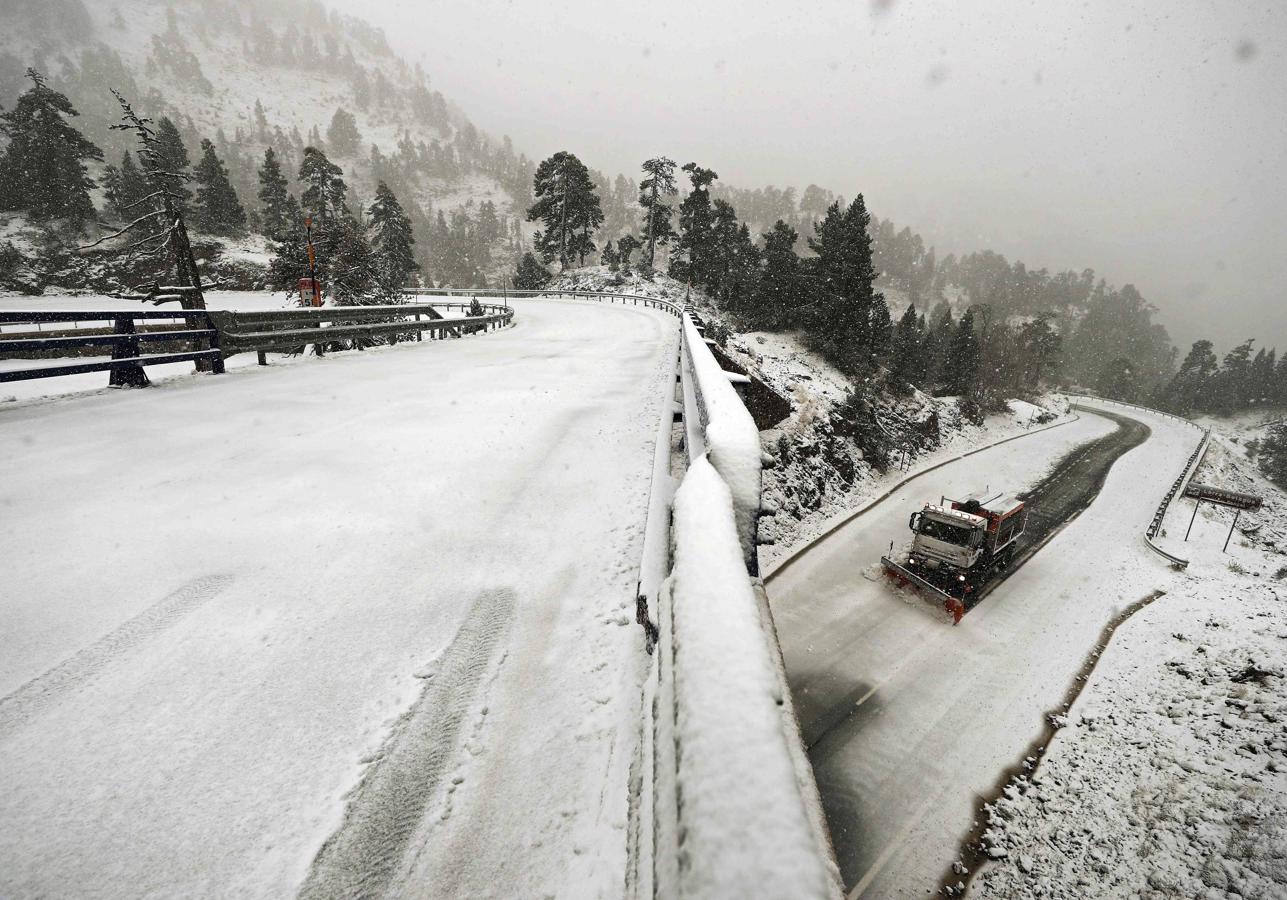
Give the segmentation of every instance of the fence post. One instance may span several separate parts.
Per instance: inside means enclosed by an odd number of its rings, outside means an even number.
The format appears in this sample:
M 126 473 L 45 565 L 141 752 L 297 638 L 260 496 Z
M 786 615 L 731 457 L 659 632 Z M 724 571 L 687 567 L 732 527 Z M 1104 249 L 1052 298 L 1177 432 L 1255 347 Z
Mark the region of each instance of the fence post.
M 135 364 L 113 367 L 110 372 L 109 387 L 145 387 L 150 385 L 150 381 L 142 366 Z M 136 338 L 129 341 L 114 343 L 112 353 L 112 360 L 136 358 L 140 355 L 139 344 Z M 123 316 L 114 318 L 114 333 L 118 335 L 136 335 L 133 317 Z
M 205 316 L 206 322 L 206 326 L 213 332 L 207 341 L 207 349 L 217 350 L 221 350 L 220 338 L 218 330 L 214 321 L 207 312 Z M 225 363 L 222 353 L 218 356 L 211 360 L 211 370 L 213 374 L 225 374 Z

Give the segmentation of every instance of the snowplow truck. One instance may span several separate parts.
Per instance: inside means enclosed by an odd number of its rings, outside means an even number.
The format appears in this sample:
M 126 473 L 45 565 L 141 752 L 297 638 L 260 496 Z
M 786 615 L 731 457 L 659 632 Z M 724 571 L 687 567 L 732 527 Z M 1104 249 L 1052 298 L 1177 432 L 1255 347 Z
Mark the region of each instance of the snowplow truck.
M 902 561 L 882 557 L 885 569 L 891 576 L 940 596 L 957 621 L 972 598 L 987 581 L 1011 562 L 1026 526 L 1027 512 L 1023 501 L 998 493 L 979 492 L 960 500 L 945 500 L 937 505 L 930 503 L 911 515 L 908 523 L 914 537 Z

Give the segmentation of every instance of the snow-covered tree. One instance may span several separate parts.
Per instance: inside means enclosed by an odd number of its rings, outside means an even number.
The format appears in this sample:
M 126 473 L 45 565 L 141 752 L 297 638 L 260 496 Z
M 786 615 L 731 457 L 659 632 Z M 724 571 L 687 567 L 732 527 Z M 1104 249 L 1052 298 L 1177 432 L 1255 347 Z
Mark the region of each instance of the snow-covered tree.
M 327 141 L 333 152 L 342 156 L 351 156 L 357 153 L 361 140 L 354 115 L 343 108 L 338 108 L 334 114 L 327 132 Z
M 623 273 L 629 274 L 631 270 L 631 255 L 642 247 L 642 242 L 632 234 L 628 234 L 621 237 L 617 243 L 617 250 L 619 267 Z
M 764 234 L 763 265 L 757 288 L 754 323 L 760 327 L 777 329 L 791 327 L 797 320 L 803 298 L 799 259 L 794 248 L 798 238 L 797 232 L 780 218 L 769 233 Z
M 311 146 L 305 148 L 298 175 L 300 183 L 304 186 L 301 201 L 303 209 L 312 214 L 322 223 L 336 219 L 352 217 L 346 202 L 347 186 L 343 179 L 343 169 L 331 162 L 323 151 Z
M 538 290 L 546 285 L 550 279 L 550 274 L 532 252 L 525 252 L 519 262 L 515 273 L 512 279 L 512 285 L 517 290 Z
M 709 188 L 718 177 L 715 171 L 698 166 L 694 161 L 682 167 L 689 175 L 692 190 L 679 206 L 679 220 L 680 232 L 677 247 L 678 259 L 672 257 L 669 274 L 692 283 L 704 284 L 709 280 L 714 250 L 713 224 L 714 217 Z
M 374 201 L 368 209 L 371 245 L 375 259 L 375 266 L 382 289 L 387 295 L 397 295 L 411 272 L 419 268 L 414 256 L 415 239 L 413 235 L 412 224 L 395 195 L 383 181 L 377 187 Z
M 916 307 L 910 303 L 899 320 L 893 337 L 889 364 L 891 380 L 898 387 L 913 386 L 921 383 L 924 374 L 921 356 L 921 347 L 922 337 Z
M 534 245 L 546 263 L 558 260 L 564 270 L 574 257 L 584 264 L 584 258 L 596 249 L 591 236 L 605 219 L 588 170 L 576 156 L 566 151 L 560 151 L 539 165 L 534 176 L 534 203 L 527 212 L 528 221 L 541 221 L 544 227 L 535 237 Z
M 860 193 L 846 209 L 837 202 L 832 204 L 821 222 L 815 224 L 816 237 L 809 239 L 809 247 L 818 255 L 810 264 L 812 302 L 809 329 L 814 345 L 843 370 L 852 373 L 869 370 L 875 354 L 873 312 L 881 295 L 873 289 L 877 275 L 872 262 L 871 240 L 868 229 L 870 218 Z
M 665 200 L 675 194 L 677 189 L 674 175 L 675 161 L 663 156 L 646 160 L 641 167 L 646 176 L 640 181 L 638 202 L 644 209 L 642 231 L 647 251 L 647 264 L 650 268 L 655 266 L 656 244 L 668 244 L 676 235 L 671 223 L 672 208 Z
M 289 230 L 300 226 L 299 218 L 300 214 L 298 202 L 288 191 L 288 184 L 272 146 L 265 150 L 264 160 L 258 171 L 260 188 L 258 194 L 263 232 L 270 239 L 281 240 Z
M 156 122 L 155 135 L 155 145 L 152 151 L 155 155 L 155 168 L 159 171 L 169 172 L 181 177 L 170 180 L 169 189 L 175 196 L 175 201 L 185 212 L 193 194 L 186 185 L 190 161 L 189 154 L 175 123 L 169 117 L 162 117 Z
M 102 160 L 103 152 L 64 119 L 80 115 L 66 96 L 48 87 L 43 76 L 30 67 L 26 73 L 33 86 L 21 95 L 13 109 L 0 113 L 0 131 L 10 142 L 0 158 L 0 208 L 25 210 L 37 220 L 63 219 L 78 228 L 96 212 L 88 191 L 96 186 L 85 165 L 87 160 Z
M 213 143 L 207 139 L 201 141 L 202 157 L 194 171 L 194 176 L 197 187 L 193 213 L 194 224 L 200 229 L 211 234 L 225 236 L 234 236 L 245 232 L 246 214 L 229 179 L 227 169 L 218 157 Z

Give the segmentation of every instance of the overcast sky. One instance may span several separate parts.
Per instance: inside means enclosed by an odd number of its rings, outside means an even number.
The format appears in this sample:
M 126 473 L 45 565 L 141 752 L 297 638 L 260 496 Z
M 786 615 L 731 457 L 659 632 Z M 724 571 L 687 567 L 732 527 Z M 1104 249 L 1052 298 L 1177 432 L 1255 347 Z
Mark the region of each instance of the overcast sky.
M 637 175 L 639 160 L 658 153 L 714 168 L 725 182 L 744 187 L 820 184 L 848 197 L 861 190 L 874 214 L 913 226 L 940 252 L 991 248 L 1037 268 L 1094 268 L 1116 285 L 1131 281 L 1154 303 L 1182 351 L 1195 337 L 1211 336 L 1220 350 L 1246 336 L 1287 348 L 1287 5 L 1278 0 L 1088 0 L 1081 2 L 1034 0 L 810 0 L 660 0 L 632 3 L 595 0 L 427 2 L 411 0 L 329 0 L 382 26 L 398 49 L 422 61 L 434 84 L 491 134 L 508 134 L 535 159 L 566 148 L 599 170 Z

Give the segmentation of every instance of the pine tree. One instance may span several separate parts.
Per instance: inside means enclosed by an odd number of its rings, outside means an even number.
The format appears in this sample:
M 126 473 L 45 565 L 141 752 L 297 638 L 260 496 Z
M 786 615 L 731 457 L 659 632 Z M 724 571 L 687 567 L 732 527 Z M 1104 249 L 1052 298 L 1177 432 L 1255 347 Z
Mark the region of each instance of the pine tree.
M 532 252 L 525 252 L 520 260 L 512 280 L 513 287 L 517 290 L 538 290 L 545 286 L 550 279 L 550 274 Z
M 327 142 L 335 154 L 342 156 L 351 156 L 357 153 L 362 139 L 358 131 L 355 116 L 342 108 L 338 108 L 334 114 L 327 133 Z
M 649 268 L 655 267 L 656 244 L 668 244 L 676 235 L 671 224 L 672 207 L 663 201 L 677 192 L 674 175 L 675 161 L 663 156 L 647 160 L 641 165 L 646 177 L 639 184 L 639 204 L 644 210 L 642 230 L 647 251 L 647 264 Z
M 617 243 L 617 248 L 619 267 L 624 274 L 629 274 L 631 270 L 631 256 L 635 251 L 640 249 L 642 245 L 638 238 L 631 234 L 627 234 L 620 238 Z
M 940 385 L 946 373 L 947 359 L 956 325 L 953 319 L 951 308 L 945 301 L 940 301 L 935 307 L 924 330 L 921 349 L 921 357 L 924 370 L 923 384 L 927 386 Z
M 966 312 L 958 324 L 952 339 L 943 373 L 944 383 L 950 393 L 963 397 L 972 394 L 978 383 L 980 352 L 979 340 L 974 328 L 975 311 L 972 306 Z
M 678 259 L 672 259 L 670 270 L 675 277 L 703 285 L 710 279 L 714 249 L 714 216 L 708 186 L 719 177 L 714 171 L 697 166 L 693 161 L 682 167 L 689 175 L 692 189 L 679 208 L 680 233 L 677 246 Z
M 261 214 L 263 233 L 272 240 L 282 240 L 290 228 L 297 227 L 298 208 L 296 204 L 296 215 L 292 217 L 291 205 L 293 198 L 288 192 L 288 185 L 272 146 L 265 150 L 264 160 L 258 171 L 260 188 L 258 195 L 261 206 Z
M 142 202 L 150 193 L 146 176 L 142 169 L 135 164 L 134 154 L 127 150 L 123 155 L 120 170 L 120 179 L 116 202 L 116 210 L 120 218 L 124 220 L 133 213 L 135 217 L 142 213 Z
M 329 293 L 338 305 L 365 305 L 383 300 L 376 261 L 362 225 L 350 216 L 330 222 L 323 236 L 328 265 L 326 281 Z
M 756 319 L 760 327 L 774 329 L 789 327 L 801 303 L 800 261 L 794 249 L 798 233 L 780 218 L 769 233 L 764 233 L 763 266 L 757 286 Z
M 63 118 L 80 115 L 66 96 L 48 87 L 43 76 L 29 67 L 26 74 L 34 85 L 19 97 L 14 109 L 0 113 L 0 132 L 10 141 L 0 160 L 0 209 L 24 209 L 36 220 L 63 219 L 78 228 L 95 214 L 89 191 L 97 185 L 88 175 L 85 160 L 103 160 L 103 152 Z
M 410 273 L 419 268 L 414 256 L 415 239 L 413 235 L 412 224 L 396 197 L 384 182 L 380 182 L 377 187 L 374 201 L 368 210 L 371 236 L 371 245 L 375 258 L 375 266 L 383 292 L 390 296 L 399 295 Z
M 1261 441 L 1258 456 L 1258 463 L 1265 476 L 1287 491 L 1287 423 L 1278 422 L 1268 428 L 1265 438 Z
M 815 224 L 816 237 L 810 239 L 809 246 L 818 256 L 812 262 L 814 303 L 809 328 L 814 344 L 844 371 L 857 374 L 870 368 L 874 351 L 872 315 L 877 301 L 884 298 L 873 287 L 876 275 L 872 260 L 871 239 L 868 228 L 870 220 L 863 197 L 860 193 L 847 208 L 842 209 L 838 202 L 832 204 L 821 222 Z
M 246 214 L 229 179 L 227 170 L 216 154 L 214 145 L 208 138 L 201 141 L 202 157 L 194 171 L 197 188 L 193 214 L 194 224 L 209 234 L 224 236 L 234 236 L 245 232 Z
M 574 257 L 584 264 L 584 258 L 596 249 L 590 237 L 603 222 L 604 216 L 588 170 L 577 157 L 566 151 L 561 151 L 539 164 L 534 177 L 534 203 L 527 212 L 527 221 L 541 221 L 545 227 L 537 235 L 534 242 L 546 264 L 558 258 L 561 269 L 565 269 Z
M 618 252 L 611 240 L 606 241 L 602 252 L 601 259 L 602 263 L 608 267 L 610 271 L 617 271 L 619 260 Z
M 190 158 L 175 123 L 167 117 L 163 117 L 158 120 L 156 130 L 156 166 L 159 171 L 166 172 L 178 177 L 172 179 L 172 189 L 176 196 L 174 202 L 185 211 L 192 196 L 191 192 L 186 186 L 186 181 L 189 175 Z
M 351 214 L 346 202 L 347 186 L 343 179 L 343 170 L 329 160 L 323 151 L 311 146 L 305 148 L 298 176 L 300 182 L 304 187 L 301 199 L 302 207 L 323 223 L 344 218 L 350 218 Z
M 895 384 L 913 386 L 919 384 L 923 376 L 923 368 L 921 354 L 921 345 L 922 337 L 919 319 L 914 305 L 910 304 L 900 318 L 892 343 L 890 366 L 890 376 Z

